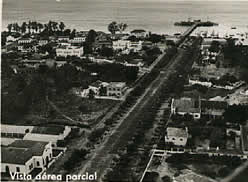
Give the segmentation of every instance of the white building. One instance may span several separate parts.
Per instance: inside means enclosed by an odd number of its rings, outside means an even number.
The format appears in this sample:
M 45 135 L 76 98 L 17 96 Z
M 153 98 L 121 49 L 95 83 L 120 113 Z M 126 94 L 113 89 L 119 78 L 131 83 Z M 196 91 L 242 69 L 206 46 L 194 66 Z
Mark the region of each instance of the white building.
M 116 50 L 124 50 L 128 48 L 129 46 L 130 48 L 131 41 L 127 40 L 116 40 L 118 41 L 113 41 L 113 49 Z
M 33 42 L 33 39 L 29 38 L 22 38 L 18 40 L 18 44 L 29 44 Z
M 74 38 L 69 40 L 70 43 L 84 43 L 86 41 L 86 37 L 74 37 Z
M 194 119 L 200 119 L 201 117 L 201 100 L 199 99 L 186 98 L 183 98 L 179 99 L 172 99 L 171 108 L 171 113 L 174 114 L 184 115 L 187 114 L 192 115 Z
M 59 43 L 61 41 L 69 41 L 69 39 L 70 41 L 69 36 L 59 36 L 58 39 Z
M 107 96 L 122 97 L 124 95 L 126 88 L 126 83 L 124 82 L 110 82 L 108 86 L 107 87 Z
M 6 37 L 6 42 L 13 42 L 19 39 L 14 37 L 15 36 L 10 35 Z
M 48 40 L 46 39 L 42 39 L 40 40 L 39 40 L 38 44 L 41 46 L 48 44 Z
M 133 51 L 135 52 L 139 52 L 138 51 L 142 50 L 143 41 L 139 41 L 137 42 L 130 42 L 130 47 L 129 45 L 128 49 Z
M 47 166 L 52 159 L 52 147 L 50 142 L 39 142 L 27 140 L 17 140 L 11 144 L 7 147 L 2 147 L 1 150 L 1 159 L 2 157 L 1 166 L 1 173 L 6 173 L 8 174 L 18 172 L 22 174 L 28 174 L 34 170 L 34 169 L 38 168 L 42 170 L 47 167 Z
M 81 57 L 84 53 L 84 48 L 82 47 L 71 46 L 67 46 L 65 47 L 61 47 L 56 49 L 56 56 L 61 57 L 74 56 Z
M 185 146 L 187 142 L 188 136 L 188 131 L 187 127 L 184 129 L 181 128 L 167 127 L 165 138 L 165 143 L 172 143 L 177 146 Z

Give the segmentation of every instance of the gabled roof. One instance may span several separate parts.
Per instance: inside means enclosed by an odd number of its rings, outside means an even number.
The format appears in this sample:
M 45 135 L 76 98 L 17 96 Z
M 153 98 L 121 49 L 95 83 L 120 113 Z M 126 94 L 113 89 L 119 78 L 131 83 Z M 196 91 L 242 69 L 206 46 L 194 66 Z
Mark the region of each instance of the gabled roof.
M 17 140 L 15 141 L 7 147 L 2 147 L 1 149 L 2 163 L 19 164 L 24 164 L 34 156 L 42 156 L 43 153 L 48 142 L 39 142 L 28 140 Z

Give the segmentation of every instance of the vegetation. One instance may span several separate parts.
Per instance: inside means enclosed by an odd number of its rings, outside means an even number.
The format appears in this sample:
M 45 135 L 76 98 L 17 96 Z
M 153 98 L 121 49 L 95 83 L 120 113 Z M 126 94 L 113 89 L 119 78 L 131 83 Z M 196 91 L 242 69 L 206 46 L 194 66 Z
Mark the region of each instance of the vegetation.
M 224 113 L 224 119 L 227 123 L 228 122 L 236 124 L 245 124 L 245 123 L 248 119 L 248 106 L 244 105 L 232 105 L 228 107 Z
M 64 164 L 64 169 L 68 171 L 70 171 L 74 168 L 79 164 L 80 164 L 81 160 L 85 160 L 86 159 L 86 155 L 90 152 L 88 150 L 84 149 L 75 149 L 72 153 L 70 157 L 68 159 Z
M 123 33 L 121 32 L 125 31 L 125 29 L 129 26 L 127 24 L 123 23 L 118 23 L 114 21 L 112 22 L 108 25 L 108 29 L 111 34 L 115 34 L 117 32 Z

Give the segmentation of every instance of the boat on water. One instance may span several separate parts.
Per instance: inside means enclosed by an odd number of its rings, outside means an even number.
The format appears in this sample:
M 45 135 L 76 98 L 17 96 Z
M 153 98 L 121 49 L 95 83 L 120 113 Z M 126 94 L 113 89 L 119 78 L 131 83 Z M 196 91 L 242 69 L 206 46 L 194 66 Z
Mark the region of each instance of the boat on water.
M 218 24 L 210 21 L 206 21 L 204 22 L 199 19 L 197 20 L 193 20 L 193 21 L 189 19 L 188 21 L 184 21 L 176 22 L 173 24 L 176 26 L 191 26 L 197 23 L 199 26 L 218 26 Z

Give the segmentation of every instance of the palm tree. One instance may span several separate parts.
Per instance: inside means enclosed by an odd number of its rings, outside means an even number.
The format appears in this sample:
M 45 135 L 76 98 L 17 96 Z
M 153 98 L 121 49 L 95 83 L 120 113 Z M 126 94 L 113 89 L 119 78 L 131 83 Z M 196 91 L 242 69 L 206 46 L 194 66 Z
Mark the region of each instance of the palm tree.
M 120 33 L 121 33 L 126 30 L 126 29 L 128 26 L 128 25 L 124 23 L 119 23 L 121 24 L 118 24 L 119 29 Z

